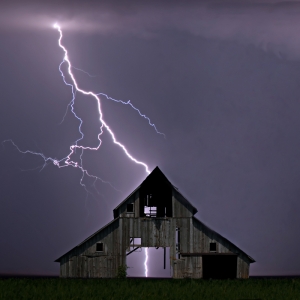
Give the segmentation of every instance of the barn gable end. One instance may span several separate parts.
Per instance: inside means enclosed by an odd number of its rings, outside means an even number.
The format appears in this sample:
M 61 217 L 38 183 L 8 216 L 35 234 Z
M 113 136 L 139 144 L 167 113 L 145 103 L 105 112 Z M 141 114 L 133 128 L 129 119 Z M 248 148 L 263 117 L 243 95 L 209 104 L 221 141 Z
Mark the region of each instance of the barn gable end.
M 198 211 L 170 182 L 157 166 L 150 175 L 123 201 L 113 210 L 114 220 L 96 232 L 81 243 L 55 261 L 60 263 L 60 277 L 91 278 L 111 278 L 116 276 L 118 267 L 126 264 L 126 258 L 132 251 L 142 247 L 170 247 L 170 265 L 173 271 L 173 278 L 249 278 L 249 265 L 255 261 L 244 252 L 228 240 L 208 227 L 193 216 Z

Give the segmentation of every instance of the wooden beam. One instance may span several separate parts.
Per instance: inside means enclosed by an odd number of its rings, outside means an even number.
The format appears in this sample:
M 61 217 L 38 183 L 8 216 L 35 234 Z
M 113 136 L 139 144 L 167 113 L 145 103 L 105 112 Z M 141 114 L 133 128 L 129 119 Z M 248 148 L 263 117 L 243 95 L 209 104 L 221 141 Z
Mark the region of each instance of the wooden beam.
M 125 255 L 127 256 L 138 249 L 139 248 L 141 247 L 137 247 Z
M 183 256 L 202 256 L 209 255 L 216 256 L 231 255 L 237 256 L 239 254 L 233 253 L 181 253 L 183 252 L 179 253 Z

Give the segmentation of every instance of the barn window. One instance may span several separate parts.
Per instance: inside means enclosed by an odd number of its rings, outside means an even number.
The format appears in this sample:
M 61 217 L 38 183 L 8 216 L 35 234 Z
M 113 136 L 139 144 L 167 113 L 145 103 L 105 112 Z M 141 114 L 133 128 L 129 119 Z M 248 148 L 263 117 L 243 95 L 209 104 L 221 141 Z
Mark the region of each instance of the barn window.
M 210 243 L 210 252 L 216 252 L 216 243 Z
M 99 243 L 97 243 L 96 246 L 96 251 L 99 252 L 103 252 L 103 243 L 101 242 Z
M 130 237 L 130 245 L 136 246 L 140 246 L 141 244 L 141 238 L 139 237 Z
M 127 204 L 127 212 L 132 213 L 134 212 L 134 207 L 132 203 L 131 204 Z

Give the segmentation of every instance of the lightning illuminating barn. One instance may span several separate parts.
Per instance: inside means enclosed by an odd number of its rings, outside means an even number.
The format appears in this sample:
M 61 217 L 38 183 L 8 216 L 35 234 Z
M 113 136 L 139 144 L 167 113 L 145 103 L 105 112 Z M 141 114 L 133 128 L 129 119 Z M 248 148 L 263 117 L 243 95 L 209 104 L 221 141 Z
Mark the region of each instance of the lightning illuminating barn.
M 180 193 L 176 187 L 172 185 L 157 166 L 152 173 L 147 177 L 137 189 L 113 210 L 114 220 L 89 237 L 77 246 L 56 260 L 56 262 L 60 262 L 60 277 L 83 278 L 112 278 L 116 276 L 118 267 L 126 265 L 126 257 L 141 247 L 161 247 L 165 249 L 170 246 L 170 255 L 169 259 L 173 278 L 249 278 L 249 264 L 256 261 L 228 240 L 209 228 L 196 218 L 197 209 L 186 199 Z M 166 251 L 164 251 L 164 261 L 166 261 Z

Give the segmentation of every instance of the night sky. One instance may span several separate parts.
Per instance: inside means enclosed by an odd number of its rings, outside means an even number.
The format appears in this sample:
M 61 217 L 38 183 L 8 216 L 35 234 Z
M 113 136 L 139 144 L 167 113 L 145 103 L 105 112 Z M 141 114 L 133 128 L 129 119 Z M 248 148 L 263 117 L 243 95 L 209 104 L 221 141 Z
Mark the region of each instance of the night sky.
M 299 275 L 300 180 L 300 1 L 163 1 L 152 1 L 147 4 L 140 1 L 10 1 L 0 3 L 0 80 L 0 142 L 11 138 L 22 151 L 34 151 L 60 160 L 70 153 L 69 147 L 81 136 L 78 130 L 79 123 L 68 107 L 72 97 L 71 88 L 65 85 L 58 69 L 64 54 L 58 46 L 59 32 L 51 26 L 56 22 L 60 23 L 64 36 L 62 41 L 68 50 L 72 65 L 91 74 L 72 69 L 77 81 L 82 89 L 104 93 L 115 99 L 128 100 L 150 119 L 166 137 L 159 134 L 130 106 L 111 101 L 101 96 L 103 117 L 118 139 L 135 158 L 147 164 L 152 171 L 157 165 L 168 178 L 198 210 L 196 217 L 232 242 L 256 260 L 250 267 L 250 275 Z M 82 182 L 87 188 L 80 186 L 81 170 L 71 167 L 59 168 L 50 162 L 45 165 L 41 156 L 20 153 L 10 142 L 4 142 L 0 149 L 0 274 L 59 275 L 59 265 L 55 260 L 113 219 L 112 210 L 134 190 L 147 176 L 144 168 L 131 161 L 118 146 L 114 145 L 108 133 L 104 129 L 101 148 L 96 152 L 86 150 L 83 155 L 83 167 L 104 181 L 85 177 Z M 83 120 L 84 146 L 97 147 L 100 123 L 95 99 L 77 94 L 74 110 Z M 167 276 L 163 271 L 163 255 L 151 250 L 149 259 L 150 269 L 148 276 Z M 143 255 L 136 254 L 130 273 L 143 276 Z M 73 158 L 78 160 L 80 151 Z

